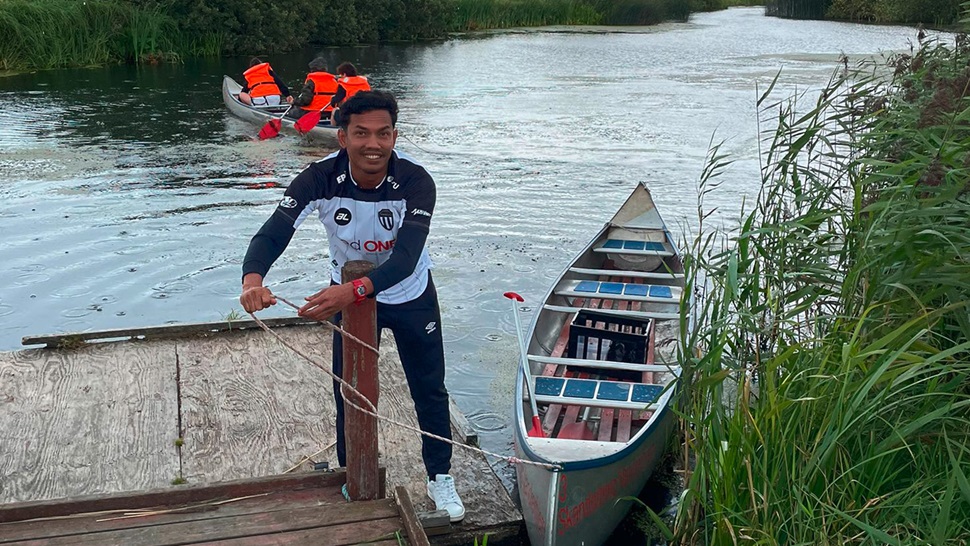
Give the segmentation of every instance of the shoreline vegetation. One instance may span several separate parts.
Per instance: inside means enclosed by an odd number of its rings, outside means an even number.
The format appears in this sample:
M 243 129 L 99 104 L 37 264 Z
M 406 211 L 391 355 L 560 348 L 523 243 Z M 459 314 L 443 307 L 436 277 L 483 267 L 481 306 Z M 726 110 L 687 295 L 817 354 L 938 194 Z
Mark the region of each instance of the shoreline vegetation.
M 561 25 L 648 25 L 668 21 L 686 21 L 692 13 L 741 6 L 767 5 L 768 13 L 795 18 L 822 17 L 871 22 L 953 24 L 959 0 L 501 0 L 292 0 L 284 4 L 263 0 L 239 3 L 231 0 L 166 0 L 0 0 L 0 70 L 22 70 L 90 66 L 124 62 L 154 64 L 201 56 L 271 54 L 293 51 L 309 46 L 340 46 L 370 43 L 442 40 L 452 33 L 491 29 Z
M 731 229 L 708 225 L 704 197 L 716 190 L 731 161 L 713 146 L 699 186 L 698 228 L 685 255 L 686 276 L 694 301 L 682 303 L 682 321 L 693 320 L 697 326 L 681 342 L 682 467 L 688 470 L 672 528 L 659 525 L 669 543 L 690 545 L 787 544 L 967 544 L 970 533 L 970 253 L 970 40 L 962 33 L 948 44 L 923 39 L 914 53 L 894 56 L 888 66 L 870 61 L 851 68 L 846 58 L 821 93 L 776 99 L 770 87 L 760 93 L 762 188 Z

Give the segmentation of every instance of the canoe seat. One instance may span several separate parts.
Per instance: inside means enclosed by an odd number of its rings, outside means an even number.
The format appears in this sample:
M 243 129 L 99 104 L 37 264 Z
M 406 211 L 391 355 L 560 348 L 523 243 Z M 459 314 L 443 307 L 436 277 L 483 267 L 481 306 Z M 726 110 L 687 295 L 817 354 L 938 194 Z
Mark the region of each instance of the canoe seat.
M 583 306 L 562 306 L 546 304 L 542 308 L 549 311 L 564 313 L 575 313 L 582 310 L 607 318 L 612 317 L 622 317 L 643 319 L 666 320 L 675 320 L 679 319 L 679 313 L 644 312 L 640 311 L 636 311 L 605 309 L 599 309 Z
M 667 257 L 675 255 L 672 249 L 667 243 L 652 241 L 639 241 L 615 239 L 608 239 L 605 243 L 593 249 L 595 252 L 617 254 L 658 256 Z
M 684 279 L 684 273 L 675 273 L 667 271 L 655 271 L 651 272 L 602 269 L 598 269 L 575 267 L 570 267 L 569 271 L 573 273 L 589 275 L 604 276 L 642 278 L 648 279 L 671 280 Z
M 572 405 L 619 409 L 639 410 L 648 409 L 654 411 L 658 408 L 656 402 L 665 387 L 661 385 L 587 379 L 576 379 L 557 377 L 535 377 L 536 401 L 540 403 L 552 403 Z
M 555 288 L 555 295 L 578 297 L 596 297 L 606 299 L 619 299 L 638 302 L 671 303 L 678 303 L 681 297 L 682 289 L 678 287 L 661 285 L 652 285 L 635 283 L 609 282 L 589 280 L 563 280 Z
M 529 361 L 545 364 L 565 365 L 570 367 L 579 366 L 586 368 L 593 368 L 611 370 L 623 370 L 641 372 L 669 372 L 675 369 L 679 369 L 679 366 L 669 366 L 661 364 L 641 364 L 633 362 L 620 362 L 608 360 L 580 359 L 574 358 L 548 357 L 537 355 L 528 355 Z

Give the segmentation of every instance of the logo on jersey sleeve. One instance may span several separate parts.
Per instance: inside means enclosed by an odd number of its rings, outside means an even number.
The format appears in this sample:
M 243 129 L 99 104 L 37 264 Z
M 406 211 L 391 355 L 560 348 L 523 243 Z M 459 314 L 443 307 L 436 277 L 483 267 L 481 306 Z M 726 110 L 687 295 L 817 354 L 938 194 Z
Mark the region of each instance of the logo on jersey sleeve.
M 431 213 L 422 209 L 416 208 L 411 211 L 411 214 L 415 215 L 429 217 L 429 219 L 432 215 Z
M 345 208 L 339 208 L 334 215 L 334 221 L 337 225 L 341 226 L 345 226 L 351 222 L 352 215 L 349 209 Z
M 386 230 L 391 231 L 394 225 L 394 217 L 392 211 L 386 208 L 379 211 L 378 216 L 379 222 L 382 227 Z
M 297 202 L 292 196 L 286 196 L 282 198 L 279 204 L 280 207 L 290 209 L 297 207 Z

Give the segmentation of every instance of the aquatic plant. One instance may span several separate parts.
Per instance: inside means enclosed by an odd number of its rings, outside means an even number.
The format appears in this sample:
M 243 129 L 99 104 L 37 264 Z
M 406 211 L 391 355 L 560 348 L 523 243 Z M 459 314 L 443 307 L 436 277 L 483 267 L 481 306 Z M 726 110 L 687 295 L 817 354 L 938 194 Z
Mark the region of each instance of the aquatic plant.
M 218 54 L 218 47 L 211 47 L 219 34 L 210 32 L 198 38 L 204 43 L 202 47 L 184 47 L 174 19 L 159 5 L 135 4 L 118 0 L 90 0 L 83 2 L 67 0 L 4 0 L 0 5 L 0 69 L 46 68 L 99 65 L 111 62 L 177 60 L 182 52 Z
M 778 120 L 763 140 L 762 191 L 730 234 L 707 225 L 703 198 L 713 192 L 730 161 L 714 145 L 701 183 L 700 228 L 684 260 L 694 307 L 684 308 L 683 321 L 695 320 L 696 326 L 681 344 L 684 465 L 689 473 L 677 516 L 676 541 L 683 544 L 960 544 L 970 537 L 970 225 L 970 50 L 964 38 L 953 47 L 927 43 L 913 55 L 895 57 L 889 69 L 869 63 L 836 74 L 809 107 L 802 107 L 807 95 L 777 102 L 768 88 L 757 103 L 763 116 Z
M 454 30 L 471 30 L 558 25 L 575 25 L 598 24 L 602 19 L 602 14 L 582 0 L 455 0 L 455 18 L 452 24 Z

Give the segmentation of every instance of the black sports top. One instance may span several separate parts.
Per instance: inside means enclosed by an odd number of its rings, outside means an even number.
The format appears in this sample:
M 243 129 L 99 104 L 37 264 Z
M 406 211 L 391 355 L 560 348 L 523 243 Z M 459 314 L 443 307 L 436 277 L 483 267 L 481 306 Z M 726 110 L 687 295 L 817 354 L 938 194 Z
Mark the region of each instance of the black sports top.
M 346 151 L 342 150 L 307 166 L 291 183 L 273 214 L 252 239 L 243 264 L 243 276 L 254 272 L 265 276 L 270 267 L 286 248 L 295 231 L 314 212 L 327 229 L 333 281 L 339 284 L 342 265 L 349 260 L 367 260 L 378 266 L 369 274 L 378 302 L 394 304 L 412 301 L 424 293 L 432 263 L 425 246 L 436 197 L 434 181 L 425 169 L 408 156 L 395 150 L 391 154 L 386 178 L 375 189 L 361 189 L 353 180 Z

